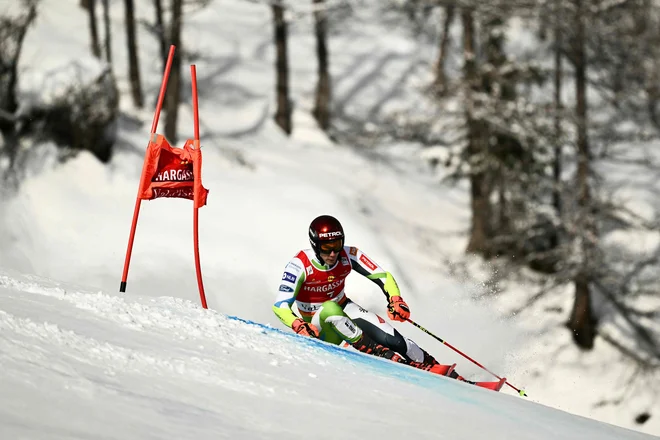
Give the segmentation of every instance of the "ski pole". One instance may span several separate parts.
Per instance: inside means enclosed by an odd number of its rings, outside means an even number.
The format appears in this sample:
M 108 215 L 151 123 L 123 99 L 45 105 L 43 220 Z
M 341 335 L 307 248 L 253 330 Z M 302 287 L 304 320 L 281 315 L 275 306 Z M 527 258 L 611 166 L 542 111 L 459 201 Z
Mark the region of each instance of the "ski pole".
M 456 352 L 470 361 L 476 365 L 494 376 L 501 381 L 502 378 L 497 375 L 489 370 L 478 362 L 468 356 L 441 338 L 435 335 L 425 328 L 418 324 L 414 321 L 406 317 L 406 321 L 407 321 L 440 342 Z M 519 395 L 527 397 L 526 391 L 517 388 L 511 384 L 507 380 L 506 384 L 515 390 L 519 393 Z

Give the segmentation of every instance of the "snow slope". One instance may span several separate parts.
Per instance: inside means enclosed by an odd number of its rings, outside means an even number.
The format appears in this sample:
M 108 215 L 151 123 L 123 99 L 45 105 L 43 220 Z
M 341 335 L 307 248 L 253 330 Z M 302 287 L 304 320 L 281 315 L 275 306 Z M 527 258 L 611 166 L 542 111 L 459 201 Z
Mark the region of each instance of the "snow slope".
M 396 364 L 206 310 L 190 302 L 169 296 L 152 297 L 118 296 L 6 270 L 0 271 L 0 358 L 1 376 L 0 434 L 2 438 L 56 439 L 89 438 L 120 439 L 170 438 L 187 439 L 250 438 L 371 438 L 392 439 L 410 436 L 421 439 L 600 439 L 644 439 L 650 436 L 570 414 L 519 398 L 486 390 Z

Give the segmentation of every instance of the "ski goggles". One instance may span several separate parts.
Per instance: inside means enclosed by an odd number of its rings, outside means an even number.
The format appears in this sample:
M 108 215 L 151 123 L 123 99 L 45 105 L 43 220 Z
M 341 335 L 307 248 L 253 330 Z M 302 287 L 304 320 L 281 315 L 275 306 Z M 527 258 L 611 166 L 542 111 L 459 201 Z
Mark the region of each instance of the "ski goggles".
M 343 244 L 342 240 L 334 240 L 332 241 L 322 242 L 319 247 L 320 247 L 320 252 L 325 254 L 329 254 L 334 251 L 335 253 L 339 253 L 343 248 Z

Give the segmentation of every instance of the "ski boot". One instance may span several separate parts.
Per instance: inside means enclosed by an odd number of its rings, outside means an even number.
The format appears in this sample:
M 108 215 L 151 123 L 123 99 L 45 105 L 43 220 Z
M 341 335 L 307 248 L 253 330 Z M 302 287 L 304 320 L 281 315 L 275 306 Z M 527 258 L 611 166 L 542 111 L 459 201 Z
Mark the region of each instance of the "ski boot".
M 375 341 L 365 333 L 363 332 L 361 337 L 355 342 L 351 344 L 355 349 L 361 352 L 384 358 L 399 363 L 404 363 L 406 362 L 404 358 L 389 348 L 380 344 Z

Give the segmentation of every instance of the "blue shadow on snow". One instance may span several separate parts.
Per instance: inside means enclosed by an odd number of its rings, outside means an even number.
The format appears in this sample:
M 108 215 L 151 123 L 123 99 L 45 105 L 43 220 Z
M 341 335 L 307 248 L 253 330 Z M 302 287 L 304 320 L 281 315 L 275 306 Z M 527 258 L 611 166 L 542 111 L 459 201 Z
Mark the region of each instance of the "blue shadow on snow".
M 226 318 L 257 327 L 265 333 L 275 333 L 286 337 L 293 338 L 300 343 L 316 349 L 332 353 L 346 358 L 350 361 L 361 364 L 381 375 L 417 385 L 427 390 L 437 391 L 455 400 L 474 405 L 481 405 L 478 400 L 470 398 L 470 393 L 463 392 L 460 387 L 465 384 L 454 383 L 453 379 L 443 377 L 407 366 L 395 363 L 373 356 L 315 339 L 302 336 L 267 325 L 235 316 L 226 315 Z M 486 391 L 482 389 L 478 391 Z

